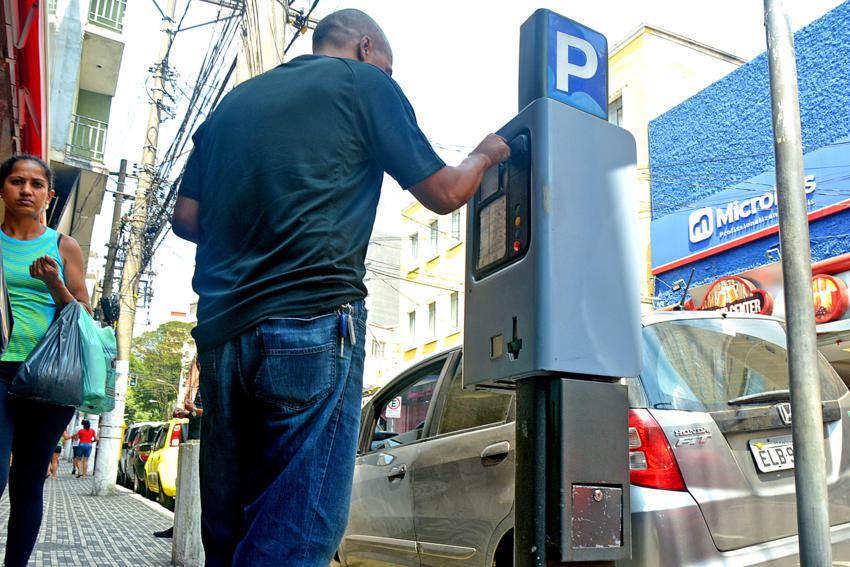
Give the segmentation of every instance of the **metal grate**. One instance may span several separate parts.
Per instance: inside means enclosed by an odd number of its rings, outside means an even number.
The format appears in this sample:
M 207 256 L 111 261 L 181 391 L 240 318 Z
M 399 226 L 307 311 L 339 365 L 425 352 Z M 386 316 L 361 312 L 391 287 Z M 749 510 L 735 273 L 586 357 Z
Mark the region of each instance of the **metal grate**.
M 70 141 L 68 145 L 68 153 L 73 156 L 83 158 L 92 161 L 102 162 L 103 160 L 108 124 L 98 120 L 74 114 Z
M 123 32 L 123 23 L 126 6 L 126 0 L 91 0 L 88 19 L 90 23 L 119 33 Z

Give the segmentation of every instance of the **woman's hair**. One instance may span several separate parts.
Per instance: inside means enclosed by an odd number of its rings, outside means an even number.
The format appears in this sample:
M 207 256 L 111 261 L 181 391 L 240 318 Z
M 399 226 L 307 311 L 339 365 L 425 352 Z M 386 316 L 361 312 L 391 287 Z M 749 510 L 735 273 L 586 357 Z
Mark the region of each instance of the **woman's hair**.
M 83 428 L 87 430 L 90 429 L 91 423 L 90 425 L 90 421 L 86 419 L 87 420 L 82 420 L 82 424 Z
M 54 173 L 47 163 L 35 156 L 30 154 L 15 154 L 3 162 L 0 166 L 0 186 L 2 186 L 7 178 L 12 172 L 16 164 L 21 161 L 30 161 L 35 163 L 42 168 L 48 183 L 48 190 L 52 190 L 54 183 Z

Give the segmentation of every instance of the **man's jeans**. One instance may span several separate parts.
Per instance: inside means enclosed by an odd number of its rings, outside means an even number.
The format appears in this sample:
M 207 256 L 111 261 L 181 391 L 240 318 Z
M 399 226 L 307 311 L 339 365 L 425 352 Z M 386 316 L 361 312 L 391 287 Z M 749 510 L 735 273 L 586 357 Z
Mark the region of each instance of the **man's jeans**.
M 272 319 L 210 351 L 200 353 L 203 408 L 201 461 L 202 531 L 207 567 L 232 566 L 326 567 L 337 549 L 347 524 L 361 406 L 366 314 L 362 300 L 352 304 L 356 344 L 347 338 L 342 348 L 339 311 L 317 317 Z

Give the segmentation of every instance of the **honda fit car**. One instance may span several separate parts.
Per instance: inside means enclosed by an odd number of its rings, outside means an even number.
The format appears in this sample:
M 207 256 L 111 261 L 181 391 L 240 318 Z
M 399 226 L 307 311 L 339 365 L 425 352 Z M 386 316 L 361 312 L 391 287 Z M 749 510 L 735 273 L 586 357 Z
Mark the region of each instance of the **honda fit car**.
M 700 312 L 671 312 L 652 315 L 643 320 L 644 366 L 640 376 L 623 378 L 630 390 L 629 437 L 631 474 L 632 560 L 616 563 L 623 566 L 677 567 L 703 565 L 798 565 L 793 458 L 785 334 L 781 321 L 766 317 Z M 338 553 L 342 565 L 396 565 L 505 567 L 513 565 L 515 405 L 512 391 L 462 389 L 462 352 L 458 349 L 425 360 L 392 381 L 364 406 L 348 528 Z M 829 365 L 820 358 L 819 371 L 823 403 L 823 432 L 827 466 L 832 546 L 835 561 L 850 561 L 850 393 Z

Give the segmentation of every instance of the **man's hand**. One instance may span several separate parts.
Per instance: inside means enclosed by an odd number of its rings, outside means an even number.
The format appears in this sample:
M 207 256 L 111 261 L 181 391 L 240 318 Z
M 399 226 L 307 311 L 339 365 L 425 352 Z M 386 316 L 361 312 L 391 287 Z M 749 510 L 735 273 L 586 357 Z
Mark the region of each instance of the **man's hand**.
M 184 409 L 179 408 L 175 408 L 172 414 L 174 418 L 186 418 L 190 417 L 191 413 L 188 411 Z
M 465 204 L 474 194 L 481 182 L 484 172 L 491 167 L 510 157 L 510 149 L 505 139 L 495 134 L 489 134 L 482 141 L 457 167 L 447 166 L 441 169 L 410 189 L 415 198 L 427 208 L 438 214 L 446 214 Z
M 487 158 L 489 162 L 488 168 L 501 162 L 507 160 L 510 156 L 511 151 L 507 142 L 503 137 L 495 134 L 488 134 L 470 154 L 480 154 Z

